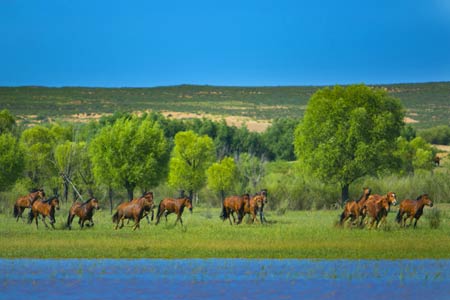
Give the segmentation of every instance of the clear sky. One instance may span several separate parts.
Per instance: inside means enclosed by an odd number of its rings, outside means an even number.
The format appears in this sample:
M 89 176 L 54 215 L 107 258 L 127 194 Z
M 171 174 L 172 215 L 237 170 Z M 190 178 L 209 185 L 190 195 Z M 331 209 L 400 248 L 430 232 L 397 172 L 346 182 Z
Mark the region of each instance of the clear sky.
M 307 1 L 273 0 L 228 0 L 224 1 L 206 0 L 163 1 L 117 0 L 98 1 L 92 0 L 0 0 L 0 86 L 40 85 L 49 86 L 144 87 L 187 84 L 257 86 L 298 85 L 327 85 L 357 83 L 385 83 L 450 81 L 450 0 L 313 0 Z

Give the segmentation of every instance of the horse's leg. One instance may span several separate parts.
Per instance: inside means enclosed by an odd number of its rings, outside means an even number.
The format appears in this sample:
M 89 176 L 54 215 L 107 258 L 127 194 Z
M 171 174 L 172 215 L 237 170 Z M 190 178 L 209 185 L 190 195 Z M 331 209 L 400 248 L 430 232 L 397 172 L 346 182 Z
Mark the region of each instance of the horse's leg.
M 176 225 L 178 221 L 179 220 L 182 226 L 183 224 L 183 222 L 181 217 L 181 213 L 179 213 L 178 215 L 177 213 L 177 218 L 175 224 Z
M 418 218 L 415 218 L 415 220 L 413 228 L 415 229 L 417 225 Z
M 125 216 L 121 216 L 120 221 L 119 219 L 119 223 L 121 220 L 121 224 L 119 228 L 120 228 L 120 229 L 124 227 L 124 222 Z
M 71 230 L 71 226 L 73 219 L 75 215 L 69 213 L 67 224 L 67 225 L 69 229 L 70 230 Z
M 45 220 L 45 216 L 43 215 L 42 214 L 41 219 L 46 228 L 48 228 L 48 225 Z
M 34 213 L 33 211 L 33 216 L 35 220 L 36 226 L 37 229 L 38 227 L 38 213 Z

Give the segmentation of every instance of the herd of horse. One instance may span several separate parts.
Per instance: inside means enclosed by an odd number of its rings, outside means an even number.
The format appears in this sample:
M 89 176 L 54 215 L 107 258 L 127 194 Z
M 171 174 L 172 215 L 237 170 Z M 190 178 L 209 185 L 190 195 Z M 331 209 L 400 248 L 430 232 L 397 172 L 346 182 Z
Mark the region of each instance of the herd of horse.
M 342 226 L 349 220 L 349 226 L 357 226 L 362 227 L 366 225 L 370 228 L 378 228 L 386 223 L 386 218 L 390 209 L 391 205 L 397 205 L 397 198 L 395 192 L 389 192 L 385 195 L 371 194 L 371 189 L 366 187 L 358 200 L 346 202 L 344 209 L 340 216 L 339 224 Z M 433 203 L 427 194 L 421 194 L 416 200 L 406 199 L 401 201 L 396 218 L 396 221 L 403 227 L 410 226 L 415 219 L 414 228 L 416 228 L 418 221 L 423 214 L 423 210 L 425 205 L 432 207 Z M 409 218 L 409 225 L 405 224 Z
M 349 226 L 361 226 L 368 225 L 369 228 L 378 228 L 385 223 L 391 205 L 397 205 L 397 198 L 395 192 L 389 192 L 385 195 L 371 194 L 371 188 L 363 188 L 363 193 L 358 200 L 347 202 L 340 216 L 339 224 L 343 226 L 349 220 Z M 250 216 L 250 222 L 258 221 L 262 223 L 267 222 L 264 216 L 264 207 L 267 203 L 267 190 L 264 189 L 254 195 L 246 194 L 239 196 L 230 196 L 225 198 L 222 203 L 222 210 L 220 218 L 224 221 L 228 219 L 230 224 L 241 224 L 246 215 Z M 28 195 L 18 198 L 14 205 L 13 214 L 17 221 L 21 218 L 25 209 L 30 209 L 28 216 L 28 223 L 35 221 L 37 229 L 39 216 L 47 228 L 46 218 L 50 219 L 50 225 L 54 228 L 55 220 L 55 210 L 59 210 L 59 200 L 56 195 L 46 199 L 44 189 L 32 189 Z M 125 201 L 118 205 L 112 219 L 116 229 L 124 227 L 124 220 L 134 220 L 133 231 L 140 227 L 140 221 L 145 217 L 150 224 L 149 214 L 153 222 L 155 205 L 153 192 L 144 192 L 142 196 L 129 201 Z M 416 200 L 406 199 L 400 203 L 396 220 L 404 228 L 409 218 L 409 227 L 414 219 L 414 229 L 417 225 L 417 222 L 421 216 L 425 205 L 432 207 L 433 203 L 427 194 L 422 194 Z M 81 229 L 85 226 L 94 226 L 93 216 L 95 211 L 100 208 L 98 200 L 94 197 L 83 202 L 75 201 L 69 210 L 66 226 L 70 230 L 74 217 L 78 217 L 78 223 Z M 177 215 L 175 226 L 179 221 L 183 226 L 182 215 L 186 207 L 192 212 L 193 206 L 190 198 L 183 196 L 178 198 L 165 198 L 158 204 L 155 225 L 158 225 L 163 215 L 167 221 L 167 216 L 172 213 Z

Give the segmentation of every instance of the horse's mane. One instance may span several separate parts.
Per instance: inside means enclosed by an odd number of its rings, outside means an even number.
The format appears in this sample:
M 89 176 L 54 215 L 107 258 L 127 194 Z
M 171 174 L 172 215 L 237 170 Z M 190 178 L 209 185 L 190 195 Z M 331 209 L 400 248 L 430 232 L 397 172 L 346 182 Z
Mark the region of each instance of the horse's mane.
M 83 205 L 87 205 L 91 200 L 95 198 L 96 197 L 91 197 L 93 198 L 90 198 L 81 204 Z
M 144 197 L 149 194 L 153 194 L 153 192 L 149 191 L 145 192 L 144 191 L 141 197 Z
M 53 196 L 47 199 L 42 201 L 44 203 L 50 203 L 52 200 L 57 198 L 57 196 Z
M 40 191 L 40 189 L 36 188 L 34 188 L 29 191 L 30 193 L 34 193 Z
M 423 197 L 426 196 L 428 196 L 428 194 L 422 194 L 418 196 L 416 200 L 418 201 L 419 200 Z

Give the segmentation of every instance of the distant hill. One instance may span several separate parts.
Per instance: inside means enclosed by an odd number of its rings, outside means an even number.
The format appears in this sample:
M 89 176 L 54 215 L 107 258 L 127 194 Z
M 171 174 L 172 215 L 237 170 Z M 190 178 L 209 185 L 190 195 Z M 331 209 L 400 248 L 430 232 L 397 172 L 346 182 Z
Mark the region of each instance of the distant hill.
M 30 121 L 48 118 L 61 118 L 77 114 L 84 114 L 91 115 L 109 113 L 116 111 L 144 111 L 187 112 L 202 115 L 237 116 L 248 117 L 260 120 L 269 120 L 281 117 L 302 117 L 310 96 L 318 89 L 324 87 L 312 86 L 270 87 L 232 87 L 185 85 L 148 88 L 102 88 L 68 87 L 57 88 L 41 87 L 0 87 L 0 109 L 8 108 L 12 113 Z M 375 86 L 386 89 L 390 95 L 400 99 L 407 110 L 406 115 L 413 126 L 417 128 L 426 128 L 443 124 L 450 125 L 450 82 L 399 84 L 379 85 Z

